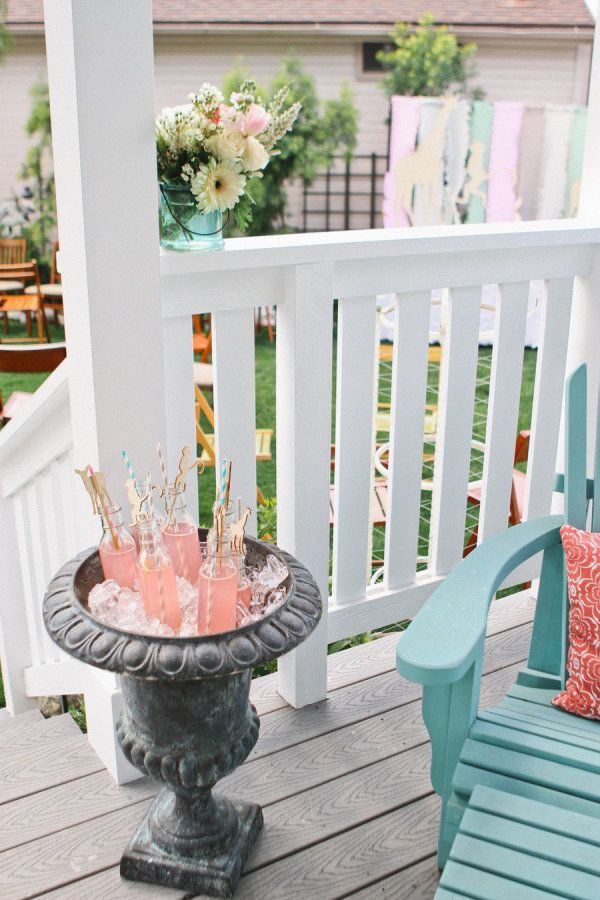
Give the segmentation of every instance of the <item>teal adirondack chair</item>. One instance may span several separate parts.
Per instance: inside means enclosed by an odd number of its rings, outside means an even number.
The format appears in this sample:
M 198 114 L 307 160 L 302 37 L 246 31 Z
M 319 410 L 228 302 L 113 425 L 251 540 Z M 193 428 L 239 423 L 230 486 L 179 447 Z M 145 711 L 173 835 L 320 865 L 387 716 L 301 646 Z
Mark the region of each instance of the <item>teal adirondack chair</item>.
M 560 896 L 600 898 L 600 722 L 583 719 L 552 707 L 550 700 L 565 684 L 568 613 L 563 551 L 559 531 L 564 521 L 585 529 L 589 503 L 600 490 L 600 441 L 596 445 L 594 479 L 586 478 L 586 367 L 581 365 L 568 380 L 566 396 L 566 455 L 564 476 L 557 476 L 556 488 L 565 494 L 565 514 L 544 517 L 511 528 L 484 542 L 456 568 L 430 598 L 397 645 L 397 668 L 402 675 L 423 685 L 423 716 L 432 744 L 431 783 L 442 800 L 437 862 L 442 869 L 450 857 L 436 897 L 481 897 L 487 900 Z M 543 558 L 539 591 L 528 660 L 505 699 L 495 708 L 477 713 L 488 607 L 496 591 L 515 567 L 542 550 Z M 591 530 L 600 532 L 600 501 L 592 511 Z

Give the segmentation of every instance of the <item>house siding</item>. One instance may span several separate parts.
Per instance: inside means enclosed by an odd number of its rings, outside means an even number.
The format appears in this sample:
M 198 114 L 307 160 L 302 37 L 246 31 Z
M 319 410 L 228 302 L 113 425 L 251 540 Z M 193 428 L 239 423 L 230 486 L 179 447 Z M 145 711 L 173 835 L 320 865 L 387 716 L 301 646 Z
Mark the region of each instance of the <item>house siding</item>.
M 360 122 L 357 153 L 385 153 L 387 146 L 387 100 L 380 86 L 378 77 L 361 73 L 361 39 L 351 36 L 246 34 L 176 35 L 158 34 L 155 39 L 155 84 L 156 110 L 183 102 L 187 94 L 205 81 L 219 83 L 236 62 L 240 62 L 262 85 L 268 85 L 284 57 L 291 53 L 301 58 L 307 72 L 315 77 L 319 94 L 323 98 L 337 97 L 343 82 L 347 81 L 353 90 L 360 113 Z M 478 39 L 476 83 L 482 87 L 490 100 L 516 99 L 532 105 L 585 102 L 591 40 L 503 37 Z M 43 36 L 17 37 L 11 52 L 0 69 L 0 201 L 11 196 L 27 146 L 24 128 L 30 107 L 29 90 L 37 79 L 46 75 Z M 293 193 L 291 224 L 299 225 L 299 191 Z

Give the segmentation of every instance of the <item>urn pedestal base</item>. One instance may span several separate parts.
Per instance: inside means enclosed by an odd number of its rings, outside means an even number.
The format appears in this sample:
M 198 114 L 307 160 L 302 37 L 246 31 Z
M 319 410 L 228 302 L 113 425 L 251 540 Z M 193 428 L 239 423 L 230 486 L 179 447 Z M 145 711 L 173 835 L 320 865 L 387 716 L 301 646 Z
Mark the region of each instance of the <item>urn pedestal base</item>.
M 243 867 L 263 823 L 262 811 L 260 805 L 231 800 L 227 802 L 238 818 L 237 831 L 234 835 L 226 834 L 224 840 L 225 845 L 221 850 L 214 836 L 210 847 L 203 847 L 199 840 L 197 852 L 193 855 L 181 854 L 174 845 L 171 850 L 167 850 L 163 841 L 157 842 L 153 834 L 155 805 L 160 801 L 160 794 L 139 826 L 126 848 L 121 859 L 120 874 L 127 879 L 166 886 L 199 894 L 221 897 L 232 897 L 240 879 Z

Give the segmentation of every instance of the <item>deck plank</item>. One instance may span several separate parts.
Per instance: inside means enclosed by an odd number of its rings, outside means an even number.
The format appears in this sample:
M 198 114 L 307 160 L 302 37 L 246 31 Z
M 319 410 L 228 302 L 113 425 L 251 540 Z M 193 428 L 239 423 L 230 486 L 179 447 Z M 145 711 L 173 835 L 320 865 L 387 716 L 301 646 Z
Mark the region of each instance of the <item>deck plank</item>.
M 410 866 L 347 896 L 355 900 L 431 900 L 438 886 L 440 875 L 435 856 L 431 856 L 421 862 Z
M 396 871 L 399 866 L 405 866 L 429 856 L 436 844 L 439 819 L 439 798 L 431 795 L 423 799 L 365 823 L 280 861 L 251 873 L 243 878 L 236 894 L 238 899 L 262 897 L 305 900 L 309 897 L 317 897 L 321 900 L 332 900 Z
M 78 730 L 76 734 L 36 745 L 32 749 L 22 744 L 20 748 L 15 748 L 1 755 L 0 806 L 21 797 L 27 796 L 65 782 L 70 782 L 82 776 L 103 770 L 104 766 L 90 745 Z

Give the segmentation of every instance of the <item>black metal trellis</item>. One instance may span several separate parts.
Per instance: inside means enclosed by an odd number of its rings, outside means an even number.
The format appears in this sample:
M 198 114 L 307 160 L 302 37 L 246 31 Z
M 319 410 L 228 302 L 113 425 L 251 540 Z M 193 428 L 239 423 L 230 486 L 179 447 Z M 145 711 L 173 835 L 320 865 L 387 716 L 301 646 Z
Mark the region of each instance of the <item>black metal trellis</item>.
M 334 157 L 328 169 L 317 177 L 311 185 L 305 184 L 303 189 L 302 230 L 306 232 L 323 230 L 330 231 L 380 227 L 383 192 L 383 179 L 387 165 L 387 155 L 372 153 L 355 155 L 350 159 L 340 156 Z

